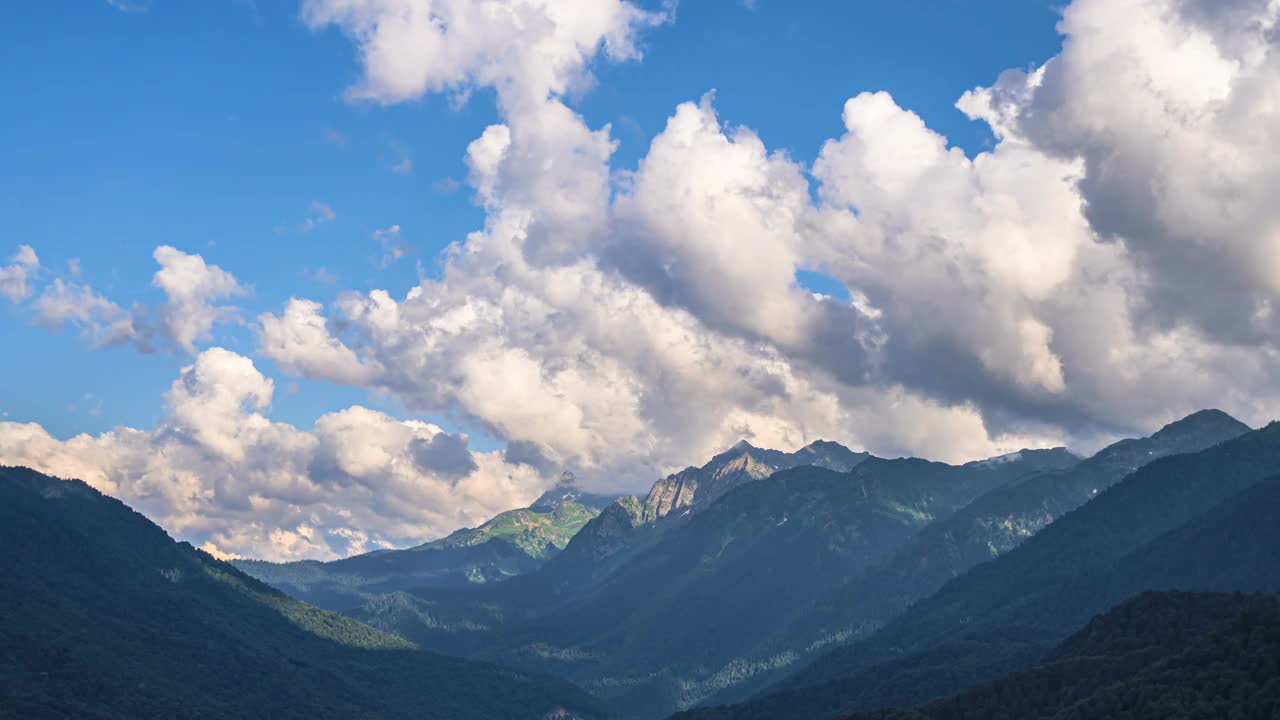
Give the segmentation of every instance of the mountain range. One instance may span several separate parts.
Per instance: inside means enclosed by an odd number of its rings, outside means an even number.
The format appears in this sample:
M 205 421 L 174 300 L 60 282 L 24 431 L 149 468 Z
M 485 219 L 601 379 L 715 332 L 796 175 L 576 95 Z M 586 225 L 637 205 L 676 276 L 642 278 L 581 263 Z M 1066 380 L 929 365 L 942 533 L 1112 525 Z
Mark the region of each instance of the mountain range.
M 585 493 L 570 482 L 562 481 L 528 507 L 502 512 L 476 528 L 462 528 L 444 538 L 401 550 L 381 550 L 329 562 L 307 561 L 276 563 L 254 560 L 230 561 L 239 569 L 302 600 L 334 610 L 350 609 L 371 596 L 418 587 L 447 587 L 499 581 L 534 570 L 559 553 L 581 529 L 615 498 Z
M 185 543 L 175 542 L 146 518 L 79 481 L 50 478 L 26 468 L 0 468 L 0 547 L 4 556 L 0 582 L 0 718 L 76 718 L 103 720 L 226 718 L 559 718 L 603 716 L 598 702 L 557 678 L 423 652 L 404 640 L 288 597 Z
M 753 666 L 742 662 L 761 641 L 775 633 L 817 598 L 867 567 L 935 520 L 949 515 L 982 494 L 1028 473 L 1069 467 L 1080 460 L 1063 449 L 1027 451 L 1001 460 L 954 466 L 915 459 L 865 458 L 828 443 L 820 457 L 846 472 L 810 465 L 796 466 L 781 454 L 741 443 L 700 468 L 660 481 L 648 497 L 663 497 L 663 486 L 708 487 L 701 479 L 736 475 L 734 487 L 700 510 L 697 494 L 682 512 L 653 515 L 637 498 L 622 498 L 585 527 L 556 558 L 537 571 L 499 585 L 446 591 L 424 589 L 371 600 L 351 614 L 356 618 L 428 646 L 525 668 L 552 669 L 637 717 L 653 717 L 700 701 L 771 668 L 772 658 Z M 745 471 L 787 463 L 794 466 L 758 480 Z
M 688 714 L 691 718 L 797 718 L 924 702 L 1029 666 L 1057 642 L 1098 613 L 1143 590 L 1280 592 L 1280 563 L 1274 549 L 1278 531 L 1268 525 L 1280 485 L 1280 426 L 1274 423 L 1202 451 L 1156 459 L 1045 528 L 1017 548 L 954 579 L 865 638 L 833 650 L 779 683 L 773 690 L 739 706 Z
M 949 517 L 931 523 L 871 568 L 823 596 L 761 651 L 776 654 L 822 648 L 869 632 L 943 586 L 947 581 L 1018 546 L 1058 518 L 1085 503 L 1143 465 L 1162 457 L 1201 450 L 1245 433 L 1250 428 L 1220 411 L 1201 411 L 1166 426 L 1149 437 L 1120 440 L 1077 464 L 1035 471 L 988 491 Z M 777 677 L 775 673 L 721 695 L 720 700 L 739 698 Z
M 1145 437 L 1120 441 L 1085 459 L 1060 448 L 1017 452 L 965 465 L 875 457 L 823 441 L 790 453 L 739 443 L 706 462 L 658 480 L 645 496 L 600 497 L 562 482 L 532 504 L 418 547 L 374 552 L 328 563 L 221 562 L 168 536 L 148 520 L 84 485 L 16 468 L 0 469 L 0 548 L 6 560 L 0 627 L 0 704 L 33 717 L 320 717 L 612 717 L 628 720 L 665 718 L 831 718 L 929 720 L 970 718 L 1255 717 L 1276 705 L 1280 647 L 1280 424 L 1252 430 L 1220 411 L 1201 411 Z

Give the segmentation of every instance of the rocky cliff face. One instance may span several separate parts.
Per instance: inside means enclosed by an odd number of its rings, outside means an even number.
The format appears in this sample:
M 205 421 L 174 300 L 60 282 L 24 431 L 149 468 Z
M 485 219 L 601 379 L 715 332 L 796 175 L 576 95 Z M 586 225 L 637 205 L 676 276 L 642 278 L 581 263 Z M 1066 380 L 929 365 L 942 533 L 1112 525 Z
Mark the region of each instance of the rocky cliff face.
M 850 470 L 869 456 L 865 453 L 854 452 L 834 442 L 817 441 L 793 453 L 757 448 L 743 440 L 698 469 L 691 467 L 655 482 L 643 504 L 643 522 L 652 522 L 674 514 L 678 516 L 700 511 L 733 489 L 743 484 L 765 478 L 779 470 L 811 465 L 842 472 Z
M 643 508 L 639 500 L 634 496 L 624 496 L 605 508 L 595 520 L 587 524 L 580 533 L 583 537 L 575 544 L 575 550 L 580 549 L 588 554 L 591 561 L 599 561 L 615 554 L 626 545 L 635 528 L 643 523 Z

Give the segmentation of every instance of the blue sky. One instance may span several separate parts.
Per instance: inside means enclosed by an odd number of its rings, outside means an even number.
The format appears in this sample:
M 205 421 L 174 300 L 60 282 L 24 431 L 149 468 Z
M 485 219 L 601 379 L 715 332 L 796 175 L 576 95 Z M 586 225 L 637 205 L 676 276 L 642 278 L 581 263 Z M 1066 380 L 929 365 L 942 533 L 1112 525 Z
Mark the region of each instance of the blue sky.
M 964 462 L 1031 447 L 1067 446 L 1083 453 L 1214 406 L 1257 426 L 1280 404 L 1280 235 L 1272 189 L 1280 184 L 1275 3 L 1150 0 L 836 2 L 604 0 L 52 0 L 15 6 L 0 34 L 0 333 L 0 461 L 87 480 L 211 551 L 271 558 L 332 557 L 433 538 L 533 500 L 566 468 L 589 490 L 643 493 L 656 478 L 707 458 L 738 440 L 789 451 L 821 438 L 882 455 Z
M 122 305 L 157 301 L 150 251 L 162 243 L 203 256 L 254 288 L 242 318 L 278 308 L 292 294 L 328 301 L 340 290 L 386 288 L 396 297 L 438 267 L 437 253 L 484 222 L 465 185 L 464 148 L 498 117 L 491 92 L 481 91 L 460 107 L 438 94 L 396 107 L 347 103 L 341 93 L 359 75 L 350 44 L 335 31 L 313 32 L 304 27 L 292 2 L 153 1 L 140 12 L 123 12 L 103 1 L 52 0 L 17 5 L 0 31 L 0 71 L 7 98 L 0 112 L 0 206 L 7 255 L 21 242 L 36 246 L 47 272 L 64 272 L 68 262 L 78 258 L 84 280 Z M 724 122 L 752 127 L 772 146 L 810 164 L 825 139 L 837 133 L 843 100 L 863 90 L 886 90 L 970 154 L 990 147 L 990 132 L 952 107 L 963 90 L 992 81 L 1003 68 L 1032 66 L 1053 55 L 1059 43 L 1052 4 L 1025 0 L 914 2 L 785 3 L 763 0 L 748 6 L 726 1 L 683 2 L 675 20 L 644 37 L 644 62 L 597 65 L 597 87 L 570 102 L 594 128 L 610 122 L 619 143 L 614 168 L 633 168 L 676 105 L 711 91 Z M 177 353 L 142 354 L 127 346 L 93 352 L 69 329 L 54 333 L 33 325 L 29 309 L 5 305 L 0 322 L 8 350 L 0 361 L 0 398 L 10 419 L 39 422 L 57 436 L 102 431 L 119 424 L 150 427 L 162 413 L 160 396 L 189 358 Z M 306 427 L 320 414 L 356 401 L 397 411 L 396 402 L 356 389 L 278 376 L 267 359 L 257 363 L 279 382 L 272 418 Z M 385 268 L 372 232 L 396 224 L 413 252 Z M 219 326 L 216 342 L 249 354 L 253 336 L 245 327 Z M 335 219 L 307 232 L 301 229 L 316 201 L 333 208 Z M 838 292 L 822 276 L 801 276 L 819 291 Z

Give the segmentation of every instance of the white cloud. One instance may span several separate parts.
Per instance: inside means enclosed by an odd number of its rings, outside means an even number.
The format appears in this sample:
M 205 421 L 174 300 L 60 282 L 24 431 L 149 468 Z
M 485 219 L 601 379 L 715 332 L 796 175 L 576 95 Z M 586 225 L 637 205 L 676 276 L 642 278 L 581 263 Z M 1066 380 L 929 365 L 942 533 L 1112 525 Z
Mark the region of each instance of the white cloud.
M 313 30 L 336 25 L 356 42 L 364 72 L 363 82 L 349 90 L 350 98 L 388 103 L 410 100 L 429 92 L 449 92 L 465 95 L 474 86 L 494 87 L 512 102 L 543 101 L 550 95 L 560 95 L 590 83 L 587 64 L 600 51 L 613 60 L 638 58 L 635 31 L 665 20 L 665 16 L 641 10 L 626 0 L 501 0 L 479 4 L 469 0 L 303 0 L 301 17 Z
M 392 165 L 390 169 L 393 173 L 401 175 L 410 175 L 413 171 L 413 163 L 412 158 L 406 156 L 401 158 L 401 159 Z
M 331 206 L 327 203 L 319 201 L 312 201 L 309 206 L 307 216 L 298 226 L 298 231 L 302 233 L 308 233 L 318 229 L 330 223 L 336 219 L 336 213 Z
M 16 253 L 12 256 L 8 265 L 0 266 L 0 293 L 14 303 L 18 303 L 29 297 L 32 291 L 28 284 L 40 266 L 39 259 L 32 247 L 28 245 L 20 245 Z
M 74 324 L 94 347 L 104 347 L 131 342 L 144 352 L 155 351 L 158 339 L 193 354 L 197 351 L 196 343 L 211 340 L 213 325 L 235 318 L 238 310 L 219 301 L 246 294 L 248 289 L 239 283 L 232 274 L 215 265 L 209 265 L 199 254 L 189 254 L 169 246 L 158 246 L 152 256 L 161 267 L 153 276 L 152 285 L 166 294 L 165 302 L 155 307 L 137 305 L 127 310 L 95 290 L 89 284 L 73 279 L 54 278 L 34 302 L 37 321 L 50 328 L 59 328 L 68 323 Z M 29 254 L 26 267 L 36 267 L 35 253 L 29 247 L 23 246 Z M 71 266 L 71 278 L 79 277 L 79 261 Z
M 388 103 L 485 86 L 496 88 L 503 122 L 487 129 L 467 150 L 471 184 L 487 212 L 486 226 L 449 251 L 444 272 L 396 300 L 384 292 L 343 295 L 308 343 L 263 344 L 307 375 L 382 387 L 422 410 L 461 408 L 505 439 L 613 479 L 697 460 L 741 432 L 783 447 L 825 435 L 883 452 L 906 451 L 964 460 L 1008 446 L 1147 429 L 1201 406 L 1218 405 L 1260 423 L 1275 406 L 1277 253 L 1280 220 L 1267 197 L 1280 162 L 1269 117 L 1277 111 L 1276 3 L 1078 0 L 1065 13 L 1063 55 L 1029 73 L 1013 72 L 959 100 L 961 109 L 993 127 L 994 150 L 970 158 L 885 93 L 862 93 L 845 103 L 843 134 L 827 142 L 809 172 L 745 128 L 725 128 L 708 99 L 679 106 L 634 173 L 615 173 L 610 128 L 592 129 L 560 99 L 583 84 L 601 38 L 622 37 L 616 57 L 634 57 L 637 31 L 656 20 L 620 3 L 603 4 L 595 23 L 569 16 L 578 4 L 529 1 L 462 7 L 449 2 L 333 1 L 303 7 L 311 26 L 338 25 L 357 42 L 365 75 L 352 96 Z M 848 287 L 856 301 L 848 305 L 800 291 L 793 278 L 800 269 L 820 269 Z M 533 32 L 507 38 L 509 24 L 526 19 Z M 530 57 L 563 57 L 564 63 L 530 63 Z
M 265 313 L 259 317 L 261 353 L 279 363 L 284 370 L 293 374 L 322 377 L 344 384 L 357 386 L 366 384 L 372 376 L 372 370 L 364 365 L 355 353 L 330 336 L 320 303 L 292 298 L 280 316 Z
M 465 454 L 434 430 L 357 407 L 324 417 L 307 433 L 263 417 L 271 388 L 241 357 L 205 353 L 168 395 L 172 413 L 161 428 L 56 442 L 28 426 L 6 425 L 11 455 L 49 458 L 146 499 L 224 553 L 268 546 L 276 556 L 325 553 L 323 547 L 364 547 L 459 522 L 459 514 L 510 508 L 538 483 L 536 469 L 568 467 L 594 486 L 636 490 L 665 470 L 702 460 L 742 436 L 785 450 L 824 436 L 884 454 L 913 453 L 946 460 L 974 459 L 1015 448 L 1148 429 L 1199 407 L 1220 406 L 1254 424 L 1267 420 L 1277 405 L 1280 214 L 1270 196 L 1280 182 L 1278 3 L 1183 0 L 1077 0 L 1064 12 L 1064 51 L 1039 69 L 1009 72 L 962 97 L 957 105 L 996 134 L 993 150 L 970 158 L 886 93 L 859 93 L 843 104 L 843 129 L 806 169 L 747 128 L 725 126 L 709 98 L 679 106 L 633 172 L 613 168 L 611 128 L 591 128 L 563 99 L 588 85 L 595 58 L 636 58 L 639 31 L 661 19 L 625 1 L 306 0 L 302 17 L 313 29 L 335 25 L 354 40 L 364 72 L 351 97 L 385 103 L 494 87 L 502 118 L 466 148 L 470 184 L 486 214 L 484 226 L 445 252 L 441 272 L 399 297 L 382 290 L 343 293 L 330 307 L 300 297 L 258 317 L 259 351 L 289 373 L 388 392 L 414 411 L 460 413 L 511 445 L 513 465 L 497 454 Z M 175 341 L 189 349 L 207 333 L 235 279 L 195 296 Z M 820 270 L 850 289 L 850 304 L 800 290 L 796 270 Z M 399 245 L 394 225 L 376 239 Z
M 1122 243 L 1143 277 L 1137 321 L 1171 329 L 1185 322 L 1220 343 L 1274 343 L 1277 327 L 1269 312 L 1280 290 L 1280 221 L 1271 196 L 1280 176 L 1280 53 L 1276 52 L 1280 6 L 1277 2 L 1121 1 L 1078 0 L 1066 10 L 1060 27 L 1066 36 L 1062 53 L 1035 74 L 1007 73 L 993 88 L 977 90 L 963 98 L 961 107 L 984 118 L 992 105 L 1001 108 L 1008 134 L 1046 153 L 1077 159 L 1084 167 L 1078 188 L 1089 223 L 1102 240 Z
M 401 226 L 396 223 L 386 228 L 378 229 L 371 234 L 371 238 L 379 244 L 381 255 L 379 262 L 380 267 L 388 267 L 404 257 L 412 251 L 412 246 L 401 239 Z
M 188 254 L 169 246 L 158 246 L 152 255 L 162 268 L 153 276 L 153 285 L 167 294 L 167 301 L 160 311 L 160 322 L 166 336 L 188 352 L 195 353 L 195 341 L 209 339 L 213 324 L 234 315 L 235 310 L 228 306 L 214 305 L 215 301 L 246 294 L 247 289 L 238 283 L 232 274 L 215 265 L 208 265 L 200 255 Z
M 359 406 L 321 416 L 310 432 L 270 420 L 261 413 L 272 400 L 273 383 L 256 370 L 249 359 L 218 347 L 201 353 L 165 394 L 169 414 L 152 430 L 121 428 L 99 435 L 57 440 L 36 424 L 0 422 L 0 464 L 22 464 L 59 476 L 79 478 L 131 504 L 179 537 L 225 554 L 283 560 L 305 557 L 330 558 L 392 545 L 405 545 L 442 535 L 463 524 L 475 524 L 512 505 L 531 502 L 545 484 L 530 467 L 505 464 L 500 453 L 470 453 L 463 437 L 447 435 L 435 425 L 393 418 Z
M 79 328 L 83 336 L 95 347 L 106 347 L 139 339 L 139 333 L 131 313 L 110 300 L 98 294 L 89 286 L 56 278 L 45 289 L 35 302 L 38 321 L 47 327 L 58 328 L 69 322 Z

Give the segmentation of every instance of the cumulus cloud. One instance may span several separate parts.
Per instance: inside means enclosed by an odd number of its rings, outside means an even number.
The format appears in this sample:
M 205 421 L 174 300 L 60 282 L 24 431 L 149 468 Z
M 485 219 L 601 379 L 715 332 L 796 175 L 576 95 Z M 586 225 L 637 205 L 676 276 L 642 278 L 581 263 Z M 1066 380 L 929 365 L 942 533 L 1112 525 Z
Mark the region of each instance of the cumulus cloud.
M 358 386 L 368 382 L 373 370 L 364 364 L 351 349 L 332 337 L 325 317 L 321 314 L 322 306 L 317 302 L 292 298 L 280 316 L 265 313 L 259 317 L 261 345 L 260 352 L 276 361 L 288 372 L 299 375 L 323 377 L 339 383 Z
M 336 25 L 356 43 L 364 71 L 363 81 L 349 89 L 349 97 L 388 104 L 417 98 L 428 92 L 448 92 L 465 95 L 475 86 L 491 86 L 515 100 L 515 95 L 540 101 L 552 94 L 560 95 L 589 84 L 588 62 L 600 51 L 613 60 L 637 58 L 635 31 L 665 20 L 665 15 L 645 11 L 624 0 L 503 0 L 480 4 L 467 0 L 303 0 L 301 17 L 313 30 Z
M 154 274 L 153 285 L 166 293 L 167 301 L 160 311 L 160 320 L 164 333 L 170 340 L 189 352 L 195 353 L 195 341 L 208 340 L 214 323 L 226 319 L 234 314 L 234 309 L 228 306 L 216 305 L 217 301 L 245 294 L 247 290 L 230 273 L 215 265 L 208 265 L 199 254 L 188 254 L 169 246 L 158 246 L 152 255 L 162 268 Z
M 1277 65 L 1276 3 L 1155 0 L 1078 0 L 1065 10 L 1063 52 L 1038 69 L 1010 72 L 962 97 L 957 106 L 996 134 L 993 150 L 970 157 L 885 93 L 863 92 L 844 103 L 844 133 L 827 141 L 810 169 L 767 147 L 765 139 L 719 119 L 711 97 L 678 107 L 634 172 L 613 169 L 610 127 L 592 129 L 562 99 L 586 84 L 594 56 L 635 57 L 638 32 L 659 19 L 622 3 L 603 3 L 591 18 L 570 17 L 575 3 L 514 2 L 463 8 L 447 2 L 317 2 L 303 6 L 311 27 L 337 25 L 356 41 L 365 75 L 351 97 L 389 103 L 483 86 L 495 88 L 503 118 L 467 147 L 469 182 L 486 211 L 486 225 L 449 251 L 443 273 L 396 299 L 384 291 L 343 295 L 332 307 L 295 306 L 262 316 L 264 353 L 309 376 L 380 387 L 422 410 L 460 410 L 511 444 L 513 461 L 570 464 L 602 484 L 697 460 L 741 434 L 784 448 L 824 435 L 876 450 L 965 460 L 1005 448 L 1144 430 L 1199 407 L 1219 404 L 1253 422 L 1265 421 L 1275 402 L 1278 220 L 1267 192 L 1276 185 Z M 851 290 L 848 303 L 802 291 L 794 279 L 801 270 L 820 270 Z M 518 17 L 537 30 L 503 43 L 472 40 L 500 36 Z M 288 317 L 316 331 L 307 342 L 284 343 Z
M 1280 174 L 1280 155 L 1275 150 L 1280 139 L 1280 54 L 1276 50 L 1280 5 L 1274 2 L 1122 1 L 1079 0 L 1066 10 L 1060 27 L 1066 37 L 1061 54 L 1035 73 L 1006 73 L 994 87 L 973 91 L 960 105 L 981 118 L 1000 111 L 1002 132 L 1048 153 L 1079 160 L 1084 168 L 1077 186 L 1090 225 L 1102 240 L 1122 243 L 1144 274 L 1137 320 L 1166 330 L 1187 323 L 1221 343 L 1273 342 L 1278 328 L 1271 308 L 1280 289 L 1280 221 L 1271 198 Z
M 112 301 L 98 294 L 89 286 L 56 278 L 45 289 L 35 302 L 38 321 L 47 327 L 58 328 L 69 322 L 79 328 L 82 335 L 95 347 L 106 347 L 134 340 L 139 337 L 132 314 Z
M 39 259 L 33 248 L 28 245 L 20 245 L 17 251 L 10 259 L 10 264 L 0 266 L 0 294 L 6 297 L 10 302 L 17 303 L 22 301 L 29 297 L 32 291 L 28 283 L 40 266 Z
M 413 442 L 413 457 L 424 472 L 434 473 L 448 477 L 465 477 L 479 468 L 468 447 L 468 439 L 464 436 L 447 434 L 442 432 L 427 440 L 415 438 Z
M 885 92 L 860 92 L 843 103 L 843 128 L 806 168 L 748 128 L 724 122 L 710 96 L 677 107 L 636 168 L 614 168 L 612 128 L 591 128 L 565 99 L 589 87 L 593 62 L 638 58 L 641 32 L 666 18 L 622 1 L 305 0 L 302 19 L 314 30 L 334 26 L 353 40 L 363 72 L 349 97 L 389 105 L 441 91 L 463 99 L 476 88 L 493 88 L 501 116 L 465 149 L 469 184 L 485 213 L 484 225 L 445 251 L 439 272 L 405 293 L 344 292 L 329 306 L 300 297 L 257 317 L 258 352 L 288 373 L 386 392 L 415 412 L 449 413 L 506 442 L 502 452 L 476 453 L 438 428 L 355 407 L 325 416 L 308 432 L 266 419 L 272 386 L 242 357 L 210 351 L 200 355 L 166 397 L 172 411 L 160 428 L 57 441 L 33 426 L 5 425 L 5 459 L 39 459 L 137 498 L 223 553 L 267 546 L 272 557 L 323 556 L 448 529 L 523 501 L 564 467 L 595 487 L 634 491 L 667 470 L 698 462 L 741 437 L 784 450 L 824 437 L 883 454 L 967 460 L 1015 449 L 1147 430 L 1200 407 L 1219 406 L 1257 425 L 1277 407 L 1280 215 L 1269 195 L 1280 179 L 1279 4 L 1260 0 L 1077 0 L 1063 11 L 1063 52 L 1036 69 L 1010 71 L 961 97 L 957 106 L 996 137 L 991 151 L 969 156 Z M 207 281 L 175 303 L 191 321 L 164 325 L 177 344 L 191 350 L 224 315 L 217 305 L 240 286 L 201 263 Z M 819 271 L 849 289 L 849 302 L 807 292 L 795 282 L 798 271 Z
M 169 246 L 158 246 L 152 256 L 161 267 L 152 277 L 152 285 L 164 293 L 166 302 L 153 307 L 137 304 L 128 310 L 77 279 L 80 274 L 78 260 L 72 266 L 71 279 L 55 278 L 44 289 L 34 303 L 37 322 L 54 329 L 69 323 L 77 328 L 94 347 L 106 347 L 131 342 L 144 352 L 151 352 L 164 343 L 195 354 L 197 343 L 210 340 L 213 325 L 236 318 L 238 310 L 219 301 L 247 294 L 248 289 L 239 283 L 232 274 L 215 265 L 209 265 L 199 254 L 189 254 Z M 30 269 L 37 266 L 34 251 L 25 245 L 25 263 L 16 261 L 15 267 Z
M 180 537 L 224 555 L 263 557 L 270 559 L 331 558 L 389 546 L 404 546 L 447 533 L 460 525 L 478 523 L 515 503 L 532 501 L 545 484 L 532 469 L 503 462 L 500 453 L 471 453 L 464 437 L 449 434 L 428 423 L 399 420 L 359 405 L 321 416 L 310 432 L 270 420 L 263 414 L 272 401 L 273 385 L 247 358 L 219 347 L 203 351 L 181 374 L 164 397 L 169 412 L 153 430 L 118 428 L 98 436 L 82 435 L 60 441 L 35 423 L 0 422 L 0 464 L 22 464 L 59 476 L 79 478 L 131 504 Z

